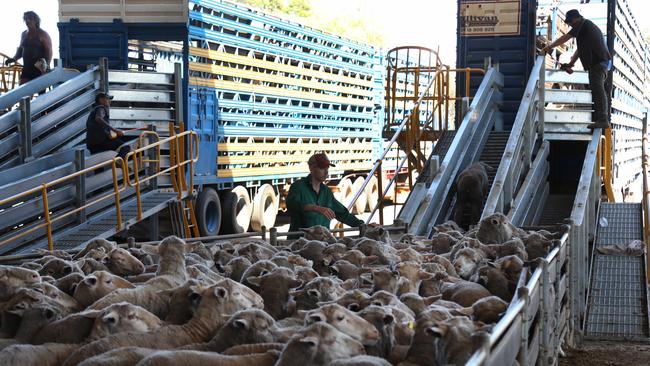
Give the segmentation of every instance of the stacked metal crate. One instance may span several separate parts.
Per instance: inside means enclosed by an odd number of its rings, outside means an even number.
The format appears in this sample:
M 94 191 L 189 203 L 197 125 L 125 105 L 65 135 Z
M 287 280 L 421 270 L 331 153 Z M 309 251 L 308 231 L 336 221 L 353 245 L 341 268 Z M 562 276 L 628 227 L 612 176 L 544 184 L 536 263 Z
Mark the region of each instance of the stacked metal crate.
M 383 80 L 378 49 L 328 34 L 247 8 L 221 1 L 203 0 L 190 2 L 189 23 L 189 86 L 214 88 L 219 102 L 219 109 L 217 173 L 218 178 L 233 182 L 297 177 L 306 174 L 306 159 L 315 151 L 326 151 L 337 166 L 331 172 L 338 176 L 347 171 L 368 170 L 379 141 L 379 121 L 382 105 L 376 99 L 378 80 Z

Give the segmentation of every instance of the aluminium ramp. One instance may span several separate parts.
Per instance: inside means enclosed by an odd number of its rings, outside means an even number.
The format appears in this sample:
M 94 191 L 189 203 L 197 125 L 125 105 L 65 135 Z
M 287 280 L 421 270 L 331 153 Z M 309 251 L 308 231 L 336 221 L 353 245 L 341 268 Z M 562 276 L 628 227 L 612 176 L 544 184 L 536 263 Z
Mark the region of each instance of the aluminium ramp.
M 626 244 L 633 240 L 643 240 L 642 212 L 641 203 L 603 203 L 600 209 L 599 222 L 594 248 L 590 290 L 585 330 L 585 337 L 603 340 L 649 340 L 648 309 L 645 260 L 644 256 L 617 256 L 601 254 L 594 249 L 605 245 Z

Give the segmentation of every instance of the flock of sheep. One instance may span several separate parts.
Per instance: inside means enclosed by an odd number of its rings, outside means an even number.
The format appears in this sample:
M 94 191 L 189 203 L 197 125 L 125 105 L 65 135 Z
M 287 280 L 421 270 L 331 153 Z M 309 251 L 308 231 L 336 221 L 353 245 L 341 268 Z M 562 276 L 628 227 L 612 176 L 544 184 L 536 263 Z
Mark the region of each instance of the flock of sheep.
M 57 251 L 18 266 L 0 266 L 0 365 L 220 365 L 224 366 L 291 365 L 427 365 L 464 364 L 508 307 L 521 276 L 529 271 L 528 264 L 545 255 L 557 242 L 560 234 L 543 231 L 528 232 L 514 227 L 503 214 L 494 214 L 482 220 L 476 228 L 465 233 L 451 221 L 435 227 L 436 233 L 431 239 L 405 234 L 395 241 L 384 228 L 368 228 L 364 237 L 336 239 L 324 226 L 307 229 L 304 238 L 275 247 L 262 240 L 231 241 L 212 244 L 188 243 L 176 237 L 169 237 L 154 245 L 123 249 L 104 239 L 96 239 L 74 257 Z

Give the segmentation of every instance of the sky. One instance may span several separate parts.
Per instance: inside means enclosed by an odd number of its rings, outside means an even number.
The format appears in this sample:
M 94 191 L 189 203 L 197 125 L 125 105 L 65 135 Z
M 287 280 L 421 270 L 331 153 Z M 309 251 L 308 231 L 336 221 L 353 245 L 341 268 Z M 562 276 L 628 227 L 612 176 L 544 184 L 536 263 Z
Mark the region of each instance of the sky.
M 336 13 L 353 11 L 372 20 L 376 26 L 383 28 L 388 48 L 399 45 L 417 45 L 436 49 L 440 48 L 440 53 L 444 63 L 452 65 L 455 63 L 456 35 L 456 0 L 338 0 L 312 0 L 326 5 L 318 8 L 330 13 L 322 16 L 330 16 Z M 41 26 L 52 36 L 54 56 L 57 59 L 59 52 L 59 38 L 56 24 L 58 20 L 58 0 L 2 0 L 3 4 L 1 17 L 2 21 L 3 35 L 0 39 L 0 52 L 13 56 L 18 45 L 21 33 L 25 28 L 21 18 L 24 11 L 31 10 L 37 12 L 41 18 Z M 650 0 L 627 0 L 641 28 L 650 34 L 650 17 L 640 15 L 650 13 Z

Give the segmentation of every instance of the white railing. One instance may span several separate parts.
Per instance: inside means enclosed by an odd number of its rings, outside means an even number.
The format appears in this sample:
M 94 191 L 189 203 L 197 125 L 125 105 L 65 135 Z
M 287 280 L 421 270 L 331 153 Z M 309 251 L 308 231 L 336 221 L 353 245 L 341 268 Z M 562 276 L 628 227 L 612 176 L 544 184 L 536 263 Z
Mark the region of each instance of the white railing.
M 507 144 L 484 208 L 482 218 L 486 217 L 496 212 L 508 213 L 512 207 L 519 188 L 518 184 L 523 173 L 524 175 L 531 165 L 531 161 L 537 141 L 543 139 L 545 64 L 543 56 L 538 56 L 532 70 Z
M 543 259 L 538 260 L 537 267 L 527 279 L 525 285 L 521 284 L 514 298 L 502 319 L 495 325 L 489 337 L 468 361 L 467 365 L 512 365 L 516 361 L 522 365 L 557 365 L 560 347 L 565 340 L 571 346 L 575 346 L 582 338 L 580 319 L 584 316 L 586 309 L 586 298 L 588 275 L 588 244 L 590 236 L 595 232 L 597 209 L 600 199 L 600 184 L 598 172 L 597 151 L 600 134 L 597 130 L 588 146 L 570 219 L 570 230 L 561 238 L 559 246 L 555 248 Z

